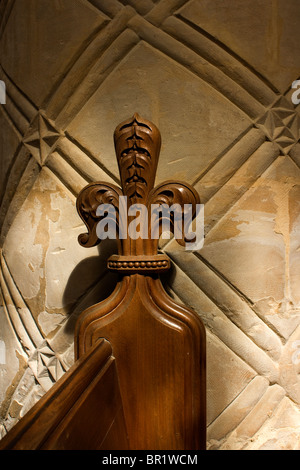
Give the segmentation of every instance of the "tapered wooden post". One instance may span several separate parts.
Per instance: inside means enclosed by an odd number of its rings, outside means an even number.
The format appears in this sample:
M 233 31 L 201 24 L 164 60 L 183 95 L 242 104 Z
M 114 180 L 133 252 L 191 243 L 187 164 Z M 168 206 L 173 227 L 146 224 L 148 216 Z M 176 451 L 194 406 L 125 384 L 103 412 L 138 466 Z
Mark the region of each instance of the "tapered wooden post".
M 99 182 L 91 183 L 80 192 L 77 201 L 77 209 L 88 229 L 87 233 L 80 235 L 79 244 L 88 247 L 98 244 L 97 225 L 102 217 L 97 210 L 101 204 L 110 204 L 114 207 L 117 220 L 119 252 L 108 259 L 108 269 L 119 273 L 119 280 L 113 293 L 109 298 L 91 307 L 81 314 L 76 325 L 75 342 L 76 359 L 82 356 L 101 337 L 110 342 L 116 362 L 130 449 L 180 450 L 206 449 L 206 379 L 205 362 L 206 352 L 204 327 L 198 315 L 193 311 L 175 303 L 166 293 L 158 275 L 170 268 L 170 260 L 165 254 L 158 254 L 158 237 L 151 238 L 154 223 L 160 231 L 162 221 L 159 215 L 153 218 L 150 209 L 152 205 L 177 204 L 184 211 L 184 204 L 192 205 L 194 215 L 200 201 L 197 192 L 188 184 L 171 180 L 154 187 L 154 183 L 161 143 L 160 133 L 154 124 L 136 114 L 132 118 L 120 124 L 114 132 L 115 149 L 119 167 L 122 188 Z M 124 226 L 124 203 L 127 213 L 134 204 L 140 204 L 147 208 L 145 222 L 147 237 L 132 238 L 128 232 L 130 215 Z M 185 243 L 184 233 L 179 243 Z

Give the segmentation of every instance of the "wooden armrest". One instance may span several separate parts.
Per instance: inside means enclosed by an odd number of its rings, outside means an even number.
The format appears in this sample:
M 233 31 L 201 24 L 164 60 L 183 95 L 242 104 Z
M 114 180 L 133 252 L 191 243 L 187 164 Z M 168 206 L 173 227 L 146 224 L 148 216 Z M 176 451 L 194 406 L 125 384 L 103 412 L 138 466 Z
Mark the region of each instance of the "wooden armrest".
M 9 432 L 0 442 L 0 450 L 36 450 L 40 449 L 63 450 L 101 450 L 128 449 L 127 437 L 115 361 L 109 341 L 100 339 L 90 351 L 81 357 L 70 369 Z

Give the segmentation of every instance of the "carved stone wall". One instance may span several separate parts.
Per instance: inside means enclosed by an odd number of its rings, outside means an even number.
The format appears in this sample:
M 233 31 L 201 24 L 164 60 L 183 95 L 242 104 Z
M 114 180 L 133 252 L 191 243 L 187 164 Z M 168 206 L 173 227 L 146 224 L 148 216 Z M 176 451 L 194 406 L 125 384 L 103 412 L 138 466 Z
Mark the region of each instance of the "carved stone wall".
M 73 329 L 76 318 L 83 309 L 107 296 L 116 280 L 105 268 L 105 260 L 114 250 L 113 242 L 103 242 L 99 248 L 83 249 L 76 238 L 84 229 L 75 209 L 76 194 L 89 182 L 96 180 L 119 183 L 112 137 L 116 125 L 137 112 L 157 125 L 162 133 L 162 150 L 157 173 L 157 183 L 171 178 L 187 181 L 197 189 L 205 206 L 205 245 L 198 253 L 187 253 L 170 240 L 161 247 L 172 259 L 172 272 L 163 279 L 170 294 L 198 312 L 206 325 L 208 357 L 208 449 L 299 449 L 300 419 L 300 170 L 299 111 L 296 81 L 300 78 L 299 47 L 300 5 L 297 0 L 47 0 L 2 0 L 0 4 L 1 67 L 0 78 L 6 85 L 6 104 L 0 105 L 1 281 L 0 334 L 0 432 L 3 436 L 73 363 Z

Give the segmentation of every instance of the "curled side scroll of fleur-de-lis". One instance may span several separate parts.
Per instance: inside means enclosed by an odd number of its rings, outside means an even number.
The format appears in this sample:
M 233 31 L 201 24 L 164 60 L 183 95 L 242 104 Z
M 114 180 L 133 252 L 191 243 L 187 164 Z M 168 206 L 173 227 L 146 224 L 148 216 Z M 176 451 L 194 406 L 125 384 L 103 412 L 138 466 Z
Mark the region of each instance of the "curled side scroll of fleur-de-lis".
M 169 230 L 175 235 L 176 240 L 180 245 L 184 246 L 186 242 L 186 231 L 188 227 L 188 215 L 191 223 L 196 214 L 197 206 L 200 202 L 199 196 L 196 190 L 190 185 L 184 182 L 172 181 L 166 181 L 153 189 L 150 193 L 148 199 L 148 209 L 151 214 L 151 220 L 149 223 L 149 238 L 152 239 L 152 249 L 157 249 L 157 241 L 164 228 L 163 223 L 165 218 L 168 223 Z M 189 209 L 189 213 L 185 213 L 187 206 Z M 193 243 L 193 240 L 188 241 Z M 152 237 L 154 233 L 156 236 Z
M 80 244 L 85 247 L 90 247 L 95 246 L 101 242 L 97 234 L 97 225 L 103 216 L 97 215 L 97 210 L 101 204 L 110 204 L 117 210 L 115 211 L 116 217 L 116 223 L 118 223 L 119 201 L 122 194 L 121 189 L 113 185 L 99 182 L 95 182 L 88 185 L 81 191 L 77 199 L 77 210 L 81 218 L 85 224 L 88 230 L 88 232 L 79 235 L 78 240 Z

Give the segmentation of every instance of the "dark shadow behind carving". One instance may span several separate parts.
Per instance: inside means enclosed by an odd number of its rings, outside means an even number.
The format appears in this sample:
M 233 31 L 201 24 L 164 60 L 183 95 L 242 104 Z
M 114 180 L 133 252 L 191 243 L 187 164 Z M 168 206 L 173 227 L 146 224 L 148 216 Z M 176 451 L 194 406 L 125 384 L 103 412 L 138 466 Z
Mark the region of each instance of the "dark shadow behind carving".
M 75 325 L 78 316 L 84 310 L 95 304 L 107 298 L 114 290 L 118 280 L 118 275 L 107 271 L 107 258 L 117 252 L 117 247 L 116 240 L 111 240 L 107 239 L 102 241 L 101 245 L 97 245 L 99 256 L 88 257 L 82 260 L 74 269 L 68 279 L 63 296 L 63 306 L 69 318 L 64 328 L 67 333 L 74 333 Z

